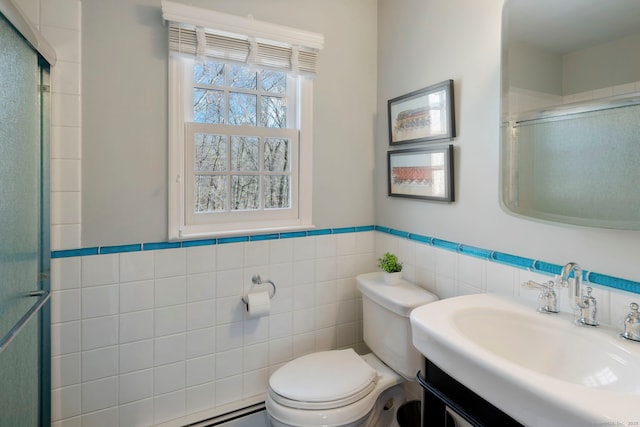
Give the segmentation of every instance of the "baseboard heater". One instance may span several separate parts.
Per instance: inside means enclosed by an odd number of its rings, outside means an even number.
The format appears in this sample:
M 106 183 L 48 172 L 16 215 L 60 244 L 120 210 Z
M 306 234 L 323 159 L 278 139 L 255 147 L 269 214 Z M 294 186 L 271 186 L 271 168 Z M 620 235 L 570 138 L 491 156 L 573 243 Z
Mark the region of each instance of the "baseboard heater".
M 260 402 L 255 404 L 217 416 L 201 421 L 183 426 L 186 427 L 210 427 L 219 426 L 223 424 L 249 415 L 265 410 L 265 402 Z

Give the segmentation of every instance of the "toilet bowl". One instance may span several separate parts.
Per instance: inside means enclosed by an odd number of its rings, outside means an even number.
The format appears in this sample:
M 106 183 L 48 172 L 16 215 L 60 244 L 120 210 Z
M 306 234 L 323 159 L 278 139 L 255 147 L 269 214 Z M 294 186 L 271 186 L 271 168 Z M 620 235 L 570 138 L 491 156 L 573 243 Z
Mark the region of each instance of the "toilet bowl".
M 275 427 L 307 427 L 317 426 L 348 427 L 381 425 L 380 420 L 388 412 L 397 408 L 404 400 L 403 384 L 408 380 L 412 381 L 420 367 L 420 356 L 411 343 L 410 323 L 408 317 L 413 308 L 437 300 L 436 296 L 416 285 L 406 281 L 391 285 L 385 282 L 381 272 L 357 276 L 358 287 L 363 297 L 363 321 L 364 341 L 373 352 L 365 355 L 358 355 L 353 349 L 333 350 L 309 354 L 290 361 L 274 372 L 270 379 L 266 402 L 266 408 L 269 421 Z

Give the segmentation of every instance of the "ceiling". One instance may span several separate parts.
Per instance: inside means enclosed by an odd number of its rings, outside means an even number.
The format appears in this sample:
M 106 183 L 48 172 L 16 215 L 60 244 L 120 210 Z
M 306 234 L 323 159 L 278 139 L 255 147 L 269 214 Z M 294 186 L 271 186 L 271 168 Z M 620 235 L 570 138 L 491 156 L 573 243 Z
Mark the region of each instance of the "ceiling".
M 504 19 L 508 20 L 508 33 L 511 40 L 529 43 L 546 50 L 558 53 L 565 53 L 583 48 L 587 46 L 615 39 L 635 33 L 640 33 L 640 0 L 505 0 Z

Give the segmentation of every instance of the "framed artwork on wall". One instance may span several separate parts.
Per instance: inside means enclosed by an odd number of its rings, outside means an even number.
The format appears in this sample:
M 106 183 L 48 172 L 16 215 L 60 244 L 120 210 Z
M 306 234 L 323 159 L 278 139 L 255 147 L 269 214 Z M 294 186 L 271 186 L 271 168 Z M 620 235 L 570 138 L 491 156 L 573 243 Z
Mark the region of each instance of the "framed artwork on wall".
M 446 202 L 454 202 L 453 155 L 453 144 L 439 148 L 431 147 L 388 151 L 388 196 L 422 199 Z
M 455 127 L 453 87 L 453 80 L 446 81 L 388 100 L 389 140 L 391 145 L 434 141 L 455 138 Z

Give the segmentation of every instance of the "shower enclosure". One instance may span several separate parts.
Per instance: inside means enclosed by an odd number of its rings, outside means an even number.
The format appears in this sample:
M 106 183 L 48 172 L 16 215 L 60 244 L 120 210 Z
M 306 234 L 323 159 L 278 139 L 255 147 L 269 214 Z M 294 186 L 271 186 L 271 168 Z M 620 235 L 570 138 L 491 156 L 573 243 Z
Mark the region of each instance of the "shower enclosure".
M 9 0 L 0 0 L 0 426 L 50 426 L 50 360 L 49 263 L 50 248 L 49 235 L 49 166 L 50 66 L 55 60 L 55 55 L 46 43 L 31 27 Z

